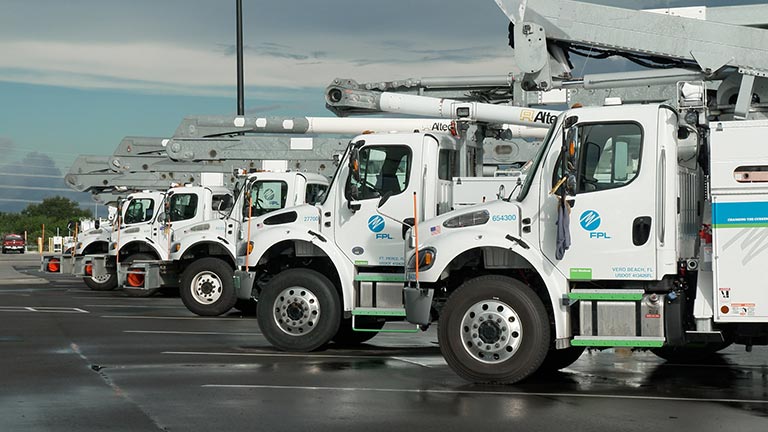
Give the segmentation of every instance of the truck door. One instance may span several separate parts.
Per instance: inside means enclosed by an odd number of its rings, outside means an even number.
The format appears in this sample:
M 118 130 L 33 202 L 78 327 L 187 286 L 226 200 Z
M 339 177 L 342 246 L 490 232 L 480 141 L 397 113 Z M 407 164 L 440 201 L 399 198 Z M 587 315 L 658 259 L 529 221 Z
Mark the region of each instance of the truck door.
M 647 123 L 652 130 L 646 130 L 637 121 L 588 122 L 576 124 L 567 130 L 567 147 L 573 141 L 575 153 L 573 162 L 576 166 L 576 194 L 569 212 L 570 247 L 561 258 L 558 252 L 558 197 L 550 192 L 563 176 L 562 161 L 558 151 L 550 152 L 540 190 L 540 245 L 545 255 L 570 280 L 603 280 L 630 279 L 651 280 L 655 278 L 656 246 L 653 228 L 656 204 L 655 193 L 656 163 L 655 131 L 655 118 Z M 559 141 L 554 146 L 560 148 Z M 545 176 L 551 176 L 551 182 Z
M 425 145 L 437 146 L 437 141 L 431 136 L 415 135 L 411 138 L 400 135 L 392 135 L 405 141 L 409 138 L 418 139 L 418 143 L 374 143 L 366 144 L 349 152 L 357 162 L 356 169 L 350 169 L 343 192 L 339 194 L 338 216 L 334 233 L 337 244 L 346 256 L 358 265 L 365 266 L 404 266 L 402 225 L 379 214 L 376 210 L 381 197 L 386 194 L 391 196 L 381 208 L 381 212 L 399 221 L 413 217 L 413 195 L 416 191 L 420 200 L 422 195 L 423 150 L 422 139 Z

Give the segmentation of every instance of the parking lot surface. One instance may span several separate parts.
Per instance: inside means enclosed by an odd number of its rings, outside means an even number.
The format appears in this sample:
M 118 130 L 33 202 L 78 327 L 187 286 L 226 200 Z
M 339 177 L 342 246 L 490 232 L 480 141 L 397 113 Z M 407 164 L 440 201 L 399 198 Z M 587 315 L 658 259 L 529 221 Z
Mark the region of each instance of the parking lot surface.
M 589 431 L 604 430 L 637 431 L 680 429 L 702 431 L 768 431 L 768 349 L 756 346 L 751 354 L 733 345 L 718 360 L 699 365 L 669 364 L 649 353 L 614 350 L 586 352 L 574 365 L 557 374 L 538 376 L 514 386 L 474 385 L 462 380 L 449 369 L 439 354 L 435 329 L 415 335 L 381 334 L 355 350 L 330 346 L 325 350 L 308 354 L 276 352 L 260 334 L 255 317 L 236 313 L 214 318 L 193 316 L 174 295 L 145 298 L 125 297 L 120 291 L 94 292 L 74 277 L 38 273 L 37 255 L 0 256 L 0 323 L 0 370 L 0 431 L 107 431 L 209 431 L 213 430 L 314 431 L 365 430 L 479 431 L 504 429 Z

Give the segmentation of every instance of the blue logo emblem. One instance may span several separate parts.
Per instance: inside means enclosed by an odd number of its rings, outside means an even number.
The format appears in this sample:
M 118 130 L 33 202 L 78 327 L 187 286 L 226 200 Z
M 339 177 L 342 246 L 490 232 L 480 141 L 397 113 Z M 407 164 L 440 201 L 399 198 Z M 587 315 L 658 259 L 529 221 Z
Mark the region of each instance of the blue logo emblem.
M 370 231 L 374 233 L 378 233 L 382 231 L 385 227 L 385 221 L 383 217 L 379 215 L 372 215 L 368 220 L 367 224 Z
M 587 210 L 581 214 L 580 219 L 580 223 L 581 227 L 587 231 L 594 231 L 600 227 L 601 221 L 600 214 L 593 210 Z

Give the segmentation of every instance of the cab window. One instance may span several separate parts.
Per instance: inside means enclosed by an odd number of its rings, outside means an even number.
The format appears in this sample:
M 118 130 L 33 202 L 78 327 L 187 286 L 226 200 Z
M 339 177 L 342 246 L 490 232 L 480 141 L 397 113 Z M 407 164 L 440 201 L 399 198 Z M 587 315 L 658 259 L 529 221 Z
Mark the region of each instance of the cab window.
M 124 224 L 132 224 L 150 221 L 153 215 L 154 203 L 153 199 L 146 198 L 144 199 L 134 199 L 130 201 L 126 209 L 124 219 Z
M 170 201 L 169 213 L 171 222 L 186 220 L 193 218 L 196 214 L 198 198 L 195 194 L 178 193 L 171 196 Z
M 315 184 L 309 183 L 306 187 L 305 203 L 314 205 L 320 203 L 324 200 L 325 196 L 328 186 L 324 184 Z
M 288 190 L 288 186 L 286 182 L 282 181 L 271 181 L 266 180 L 262 181 L 256 181 L 252 186 L 250 191 L 251 203 L 251 216 L 254 217 L 263 215 L 275 210 L 284 208 L 287 200 Z M 246 201 L 245 206 L 245 215 L 248 216 L 248 204 Z
M 212 195 L 212 201 L 211 206 L 213 210 L 220 212 L 225 212 L 229 210 L 233 204 L 233 200 L 231 195 L 227 194 L 222 194 L 218 195 Z
M 441 180 L 452 180 L 452 178 L 459 176 L 458 151 L 444 149 L 439 151 L 438 172 L 438 178 Z
M 359 178 L 350 175 L 347 191 L 349 199 L 362 200 L 380 197 L 386 193 L 396 195 L 405 191 L 408 185 L 411 161 L 411 150 L 405 146 L 368 146 L 360 149 L 358 158 L 359 164 Z
M 641 166 L 642 128 L 637 123 L 609 123 L 607 124 L 589 124 L 578 126 L 575 134 L 576 158 L 578 167 L 577 184 L 577 193 L 585 193 L 618 188 L 628 184 L 637 177 Z M 553 180 L 553 186 L 563 177 L 562 161 L 558 161 Z

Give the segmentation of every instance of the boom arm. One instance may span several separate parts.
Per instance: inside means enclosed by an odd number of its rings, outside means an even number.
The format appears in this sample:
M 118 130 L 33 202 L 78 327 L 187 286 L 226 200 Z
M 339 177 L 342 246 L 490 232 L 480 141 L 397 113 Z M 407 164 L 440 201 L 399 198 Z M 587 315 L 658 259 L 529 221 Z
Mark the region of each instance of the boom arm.
M 554 76 L 566 82 L 570 79 L 568 56 L 572 53 L 596 57 L 618 55 L 643 65 L 662 68 L 675 67 L 702 74 L 708 78 L 720 78 L 717 73 L 735 71 L 746 75 L 765 76 L 768 72 L 768 32 L 761 29 L 641 11 L 599 5 L 569 0 L 494 0 L 511 21 L 511 37 L 517 63 L 524 75 L 518 78 L 526 89 L 550 89 L 559 85 Z M 551 65 L 559 65 L 558 73 L 553 73 Z

